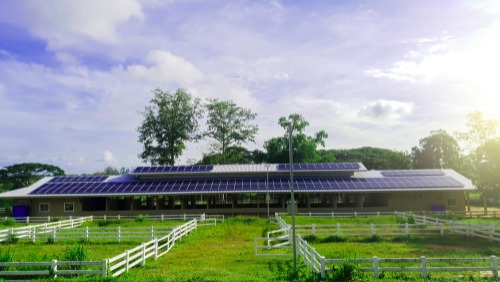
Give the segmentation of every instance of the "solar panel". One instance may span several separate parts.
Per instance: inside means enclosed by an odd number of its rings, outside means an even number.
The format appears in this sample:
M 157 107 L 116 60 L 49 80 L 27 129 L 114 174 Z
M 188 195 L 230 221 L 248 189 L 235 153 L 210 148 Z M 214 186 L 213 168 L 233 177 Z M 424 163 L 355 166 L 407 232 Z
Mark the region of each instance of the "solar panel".
M 46 183 L 96 183 L 105 181 L 108 177 L 109 176 L 56 176 Z
M 297 171 L 357 171 L 364 170 L 359 163 L 302 163 L 293 164 L 293 169 Z M 278 171 L 290 171 L 290 164 L 278 164 Z
M 267 189 L 265 178 L 227 178 L 223 179 L 177 179 L 150 181 L 139 180 L 126 182 L 74 183 L 46 183 L 31 192 L 32 195 L 84 195 L 115 194 L 133 194 L 172 193 L 176 194 L 189 193 L 211 193 L 260 192 L 268 190 L 274 192 L 290 191 L 289 178 L 271 178 Z M 462 183 L 451 177 L 446 176 L 418 177 L 412 176 L 408 177 L 364 178 L 330 177 L 298 177 L 294 179 L 294 187 L 297 192 L 320 192 L 325 191 L 334 192 L 382 190 L 386 191 L 395 190 L 426 189 L 459 188 L 464 187 Z
M 418 176 L 416 177 L 429 176 L 443 176 L 445 175 L 444 171 L 440 170 L 391 170 L 387 171 L 381 171 L 381 174 L 386 177 L 409 177 L 414 176 L 412 177 Z
M 193 165 L 189 166 L 161 166 L 141 167 L 137 167 L 129 174 L 133 175 L 156 174 L 161 174 L 184 173 L 189 173 L 208 172 L 212 171 L 214 166 L 212 165 Z

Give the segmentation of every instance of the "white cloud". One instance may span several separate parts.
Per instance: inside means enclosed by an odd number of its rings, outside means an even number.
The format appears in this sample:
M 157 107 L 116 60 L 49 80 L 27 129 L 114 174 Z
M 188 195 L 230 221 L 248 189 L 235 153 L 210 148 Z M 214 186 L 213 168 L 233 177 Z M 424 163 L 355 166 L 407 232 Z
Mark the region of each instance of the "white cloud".
M 138 20 L 143 20 L 144 18 L 140 3 L 136 0 L 112 0 L 102 1 L 98 0 L 76 1 L 40 0 L 22 2 L 24 15 L 18 18 L 14 18 L 10 19 L 27 27 L 35 35 L 47 40 L 49 49 L 55 50 L 71 46 L 76 47 L 82 40 L 89 39 L 110 44 L 116 44 L 121 41 L 116 30 L 119 26 L 133 19 Z
M 192 83 L 201 80 L 203 76 L 202 72 L 196 68 L 193 64 L 182 58 L 174 55 L 167 51 L 160 50 L 156 50 L 149 53 L 147 57 L 147 61 L 151 66 L 135 65 L 131 65 L 127 67 L 127 71 L 132 75 L 139 78 L 158 83 L 165 82 L 175 82 L 181 85 L 191 84 Z
M 107 150 L 106 149 L 103 153 L 103 160 L 107 163 L 112 163 L 116 161 L 116 159 L 111 151 Z

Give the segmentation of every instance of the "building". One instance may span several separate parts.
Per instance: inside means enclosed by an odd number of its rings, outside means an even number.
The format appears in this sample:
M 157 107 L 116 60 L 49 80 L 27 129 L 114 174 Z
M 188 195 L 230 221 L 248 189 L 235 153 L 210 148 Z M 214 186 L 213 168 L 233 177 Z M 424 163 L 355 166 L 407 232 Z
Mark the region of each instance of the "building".
M 250 165 L 214 165 L 137 167 L 129 175 L 119 176 L 66 176 L 46 177 L 30 186 L 0 194 L 0 198 L 13 199 L 13 216 L 55 216 L 166 214 L 201 213 L 235 215 L 241 214 L 266 215 L 269 209 L 270 213 L 286 211 L 291 192 L 290 177 L 290 166 L 286 164 L 252 164 Z M 471 181 L 451 169 L 367 171 L 362 163 L 318 163 L 314 164 L 293 164 L 295 198 L 298 205 L 298 212 L 406 211 L 465 211 L 467 199 L 467 191 L 475 189 Z

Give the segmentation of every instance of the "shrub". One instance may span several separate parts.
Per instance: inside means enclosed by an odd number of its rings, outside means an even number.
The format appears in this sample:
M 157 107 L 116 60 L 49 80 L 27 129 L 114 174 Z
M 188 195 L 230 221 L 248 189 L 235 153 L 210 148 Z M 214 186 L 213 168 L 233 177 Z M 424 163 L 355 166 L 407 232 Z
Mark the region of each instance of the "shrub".
M 375 234 L 370 237 L 366 239 L 366 242 L 374 243 L 381 242 L 383 241 L 383 237 L 377 234 Z
M 147 220 L 148 219 L 148 215 L 146 215 L 140 214 L 136 216 L 135 221 L 138 222 L 143 222 Z
M 105 227 L 112 224 L 121 224 L 121 221 L 119 220 L 99 220 L 97 221 L 96 222 L 97 226 L 100 227 Z
M 20 240 L 19 239 L 16 235 L 17 234 L 9 234 L 8 237 L 8 242 L 11 243 L 16 243 Z
M 13 260 L 13 259 L 10 253 L 10 249 L 9 249 L 5 251 L 0 250 L 0 262 L 12 262 Z M 0 267 L 0 271 L 4 271 L 8 270 L 8 267 L 2 267 L 4 266 Z
M 61 221 L 64 219 L 60 217 L 51 217 L 50 220 L 52 222 L 56 222 Z
M 341 242 L 345 242 L 348 240 L 344 237 L 343 237 L 335 235 L 332 235 L 327 237 L 322 240 L 323 243 L 330 243 Z
M 413 215 L 409 215 L 407 218 L 407 223 L 411 224 L 415 224 L 416 222 L 415 216 Z
M 88 260 L 88 256 L 86 251 L 83 245 L 80 244 L 72 248 L 67 248 L 65 253 L 63 259 L 67 261 L 84 261 Z M 79 269 L 83 269 L 84 266 L 80 265 L 72 265 L 74 266 L 69 266 L 70 269 L 75 269 L 75 270 Z
M 358 266 L 355 264 L 349 261 L 344 261 L 338 264 L 335 264 L 331 271 L 329 273 L 331 276 L 331 281 L 341 281 L 345 282 L 354 281 L 361 276 L 361 271 L 360 271 Z
M 17 223 L 15 219 L 10 217 L 5 218 L 2 222 L 2 225 L 7 226 L 12 226 L 16 224 Z
M 307 235 L 302 238 L 309 243 L 314 243 L 318 241 L 318 237 L 315 235 Z

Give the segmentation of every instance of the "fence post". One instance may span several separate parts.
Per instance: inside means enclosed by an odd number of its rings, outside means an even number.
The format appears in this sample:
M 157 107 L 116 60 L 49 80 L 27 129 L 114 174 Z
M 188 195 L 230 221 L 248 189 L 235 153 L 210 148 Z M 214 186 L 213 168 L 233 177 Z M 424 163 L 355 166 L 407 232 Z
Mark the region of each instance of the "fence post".
M 126 272 L 128 272 L 129 266 L 129 250 L 126 250 L 125 253 L 125 268 Z
M 153 240 L 154 238 L 154 228 L 152 225 L 150 228 L 150 240 Z
M 104 221 L 108 220 L 107 219 L 106 215 L 105 213 L 103 217 Z
M 495 229 L 495 225 L 491 225 L 489 228 L 489 241 L 491 242 L 493 241 L 493 237 Z
M 161 222 L 165 221 L 164 220 L 164 214 L 161 214 Z
M 409 235 L 409 224 L 407 223 L 405 223 L 405 233 L 408 237 Z
M 27 216 L 26 219 L 26 224 L 29 224 L 29 216 Z
M 54 243 L 56 239 L 56 227 L 53 227 L 52 232 L 52 239 Z
M 315 231 L 316 227 L 315 229 L 315 224 L 312 224 L 312 235 L 315 235 L 316 232 Z
M 374 225 L 372 222 L 370 225 L 370 234 L 373 235 L 374 235 L 375 231 L 374 233 Z
M 340 224 L 338 223 L 336 224 L 337 230 L 337 236 L 341 237 L 340 236 Z
M 55 279 L 57 276 L 57 260 L 52 260 L 51 262 L 51 266 L 50 273 Z
M 141 258 L 142 262 L 141 265 L 144 266 L 145 264 L 145 259 L 146 253 L 145 248 L 146 250 L 145 245 L 145 243 L 140 244 L 142 245 L 142 254 Z
M 117 220 L 120 220 L 121 218 L 120 214 L 117 215 Z
M 36 229 L 35 227 L 31 227 L 31 237 L 33 244 L 36 240 Z
M 89 239 L 89 227 L 86 227 L 85 230 L 85 238 L 87 242 Z
M 158 256 L 158 239 L 159 238 L 155 237 L 154 242 L 154 260 L 157 260 Z
M 380 216 L 380 212 L 378 210 L 377 212 L 377 216 Z
M 47 216 L 47 222 L 50 222 L 50 216 Z
M 324 256 L 322 256 L 320 257 L 321 263 L 321 278 L 326 278 L 326 260 Z
M 378 278 L 379 276 L 379 263 L 378 258 L 377 256 L 373 256 L 372 261 L 373 259 L 373 272 L 374 278 Z
M 440 235 L 443 236 L 444 234 L 444 230 L 443 223 L 440 223 Z
M 422 278 L 427 278 L 426 260 L 425 256 L 422 256 L 420 257 L 421 261 L 421 274 Z
M 103 259 L 102 266 L 102 270 L 101 275 L 107 277 L 108 260 L 109 259 Z
M 117 240 L 119 244 L 121 240 L 121 229 L 119 225 L 117 228 Z
M 183 219 L 185 222 L 186 218 L 186 214 L 183 214 Z
M 492 263 L 491 265 L 492 267 L 493 278 L 496 280 L 498 279 L 498 258 L 496 256 L 492 255 L 491 257 Z
M 333 211 L 331 214 L 333 219 L 335 216 Z

